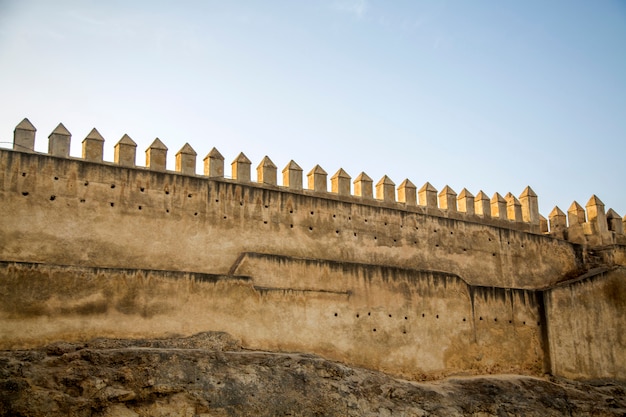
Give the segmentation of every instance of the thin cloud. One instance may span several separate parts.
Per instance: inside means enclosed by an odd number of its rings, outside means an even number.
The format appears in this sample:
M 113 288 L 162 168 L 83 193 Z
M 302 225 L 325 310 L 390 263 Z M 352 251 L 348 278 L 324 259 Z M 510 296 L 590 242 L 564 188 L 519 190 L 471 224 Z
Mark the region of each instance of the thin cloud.
M 336 2 L 332 5 L 333 9 L 338 11 L 351 14 L 360 19 L 364 17 L 368 10 L 369 6 L 366 0 L 341 0 Z

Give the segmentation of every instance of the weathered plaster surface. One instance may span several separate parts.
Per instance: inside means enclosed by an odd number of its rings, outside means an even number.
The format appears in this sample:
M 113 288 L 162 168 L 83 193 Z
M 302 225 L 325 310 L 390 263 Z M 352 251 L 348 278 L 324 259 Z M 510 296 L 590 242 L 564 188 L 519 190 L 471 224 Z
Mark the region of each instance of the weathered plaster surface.
M 626 268 L 619 267 L 614 269 L 591 272 L 587 276 L 566 285 L 558 286 L 546 292 L 546 304 L 549 329 L 549 342 L 553 373 L 570 378 L 607 378 L 626 379 L 626 315 Z
M 391 208 L 382 203 L 360 204 L 351 197 L 290 191 L 277 187 L 242 184 L 199 177 L 134 169 L 42 155 L 0 151 L 0 179 L 4 214 L 0 219 L 1 258 L 7 260 L 98 266 L 177 270 L 224 274 L 242 252 L 259 252 L 309 258 L 374 264 L 454 273 L 473 285 L 531 288 L 545 287 L 575 272 L 580 267 L 575 245 L 549 237 L 483 224 Z
M 241 340 L 247 348 L 283 351 L 306 351 L 344 362 L 414 378 L 430 378 L 457 372 L 486 373 L 497 371 L 536 374 L 542 372 L 543 358 L 535 292 L 520 290 L 505 291 L 492 288 L 471 287 L 455 276 L 433 272 L 251 255 L 239 268 L 242 273 L 259 271 L 258 275 L 247 277 L 243 275 L 222 276 L 142 270 L 58 266 L 18 263 L 0 263 L 0 348 L 23 348 L 58 340 L 80 341 L 98 337 L 131 337 L 189 335 L 210 329 L 228 332 Z M 308 282 L 292 286 L 294 275 L 307 276 Z M 264 274 L 272 268 L 272 277 Z
M 566 237 L 567 230 L 556 230 L 550 235 L 536 233 L 537 225 L 423 206 L 357 196 L 273 185 L 275 181 L 251 184 L 249 175 L 233 180 L 136 167 L 0 149 L 0 347 L 7 348 L 35 346 L 57 340 L 85 340 L 95 337 L 162 337 L 175 334 L 188 335 L 209 330 L 225 331 L 242 340 L 245 347 L 270 350 L 313 352 L 332 359 L 413 378 L 432 378 L 447 374 L 505 372 L 540 374 L 545 371 L 574 378 L 626 377 L 626 344 L 619 330 L 626 326 L 623 268 L 582 280 L 574 280 L 593 264 L 626 265 L 624 245 L 612 244 L 590 250 L 582 233 L 574 243 L 557 237 Z M 617 231 L 605 230 L 593 239 L 603 243 L 624 241 Z

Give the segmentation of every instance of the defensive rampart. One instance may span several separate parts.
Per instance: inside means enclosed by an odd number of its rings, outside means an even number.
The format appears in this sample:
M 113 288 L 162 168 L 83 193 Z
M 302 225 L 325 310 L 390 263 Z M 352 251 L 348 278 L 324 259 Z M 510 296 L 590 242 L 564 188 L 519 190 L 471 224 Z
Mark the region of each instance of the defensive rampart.
M 196 175 L 196 152 L 187 144 L 176 154 L 176 171 L 166 170 L 166 147 L 157 139 L 146 151 L 146 167 L 136 167 L 136 144 L 126 135 L 115 146 L 115 162 L 102 161 L 103 139 L 95 129 L 84 139 L 82 159 L 69 157 L 70 134 L 61 124 L 49 137 L 49 154 L 34 153 L 35 128 L 25 119 L 15 130 L 14 150 L 0 150 L 0 191 L 2 199 L 0 226 L 3 307 L 0 320 L 3 347 L 31 346 L 55 339 L 81 339 L 100 336 L 162 336 L 223 329 L 242 339 L 246 346 L 265 349 L 310 351 L 350 363 L 413 376 L 434 375 L 466 371 L 479 372 L 502 371 L 538 373 L 555 369 L 581 377 L 598 377 L 585 364 L 576 375 L 567 365 L 556 367 L 562 355 L 568 355 L 566 325 L 550 327 L 547 319 L 560 311 L 552 300 L 559 294 L 555 284 L 565 285 L 595 265 L 624 266 L 623 220 L 594 196 L 583 210 L 576 202 L 568 223 L 556 207 L 547 220 L 538 214 L 537 196 L 529 187 L 517 198 L 510 194 L 490 198 L 464 190 L 458 196 L 447 186 L 439 194 L 428 182 L 419 190 L 407 179 L 398 188 L 386 175 L 376 184 L 363 172 L 353 181 L 341 168 L 331 179 L 329 192 L 326 172 L 318 165 L 309 172 L 305 190 L 302 170 L 293 160 L 283 169 L 283 185 L 277 185 L 277 168 L 267 156 L 257 167 L 257 181 L 251 180 L 251 162 L 241 153 L 231 165 L 232 178 L 224 178 L 224 159 L 215 148 L 204 159 L 204 175 Z M 600 374 L 624 378 L 624 366 L 615 360 Z M 611 325 L 623 323 L 623 300 L 606 314 L 616 316 Z M 623 287 L 623 269 L 616 271 L 618 286 Z

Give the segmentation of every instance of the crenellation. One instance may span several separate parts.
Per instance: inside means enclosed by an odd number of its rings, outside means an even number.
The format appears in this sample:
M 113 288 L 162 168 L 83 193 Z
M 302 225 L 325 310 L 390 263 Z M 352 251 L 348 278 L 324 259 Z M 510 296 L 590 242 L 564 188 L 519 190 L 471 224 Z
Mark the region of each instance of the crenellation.
M 161 142 L 159 138 L 156 138 L 149 147 L 145 150 L 146 158 L 146 167 L 151 170 L 160 171 L 166 171 L 166 166 L 167 154 L 168 148 Z
M 617 212 L 615 212 L 611 207 L 606 214 L 608 226 L 609 231 L 613 232 L 618 235 L 624 235 L 624 230 L 623 226 L 622 219 Z
M 583 244 L 587 241 L 586 235 L 591 235 L 590 226 L 586 221 L 585 211 L 582 206 L 575 201 L 568 207 L 567 216 L 568 224 L 566 236 L 568 241 Z
M 85 138 L 82 143 L 82 158 L 88 161 L 99 162 L 103 162 L 103 155 L 104 139 L 95 127 L 90 132 Z
M 251 182 L 251 162 L 242 151 L 231 164 L 232 178 L 240 182 Z
M 282 172 L 283 176 L 283 186 L 295 190 L 303 190 L 303 169 L 292 159 L 285 167 Z
M 464 187 L 460 194 L 458 195 L 457 200 L 458 211 L 467 215 L 475 215 L 475 196 Z
M 224 158 L 220 152 L 214 147 L 213 147 L 203 160 L 204 164 L 204 175 L 210 178 L 224 178 Z
M 481 189 L 475 197 L 475 214 L 484 218 L 491 218 L 491 204 L 489 198 Z
M 593 195 L 587 204 L 586 210 L 579 203 L 575 201 L 569 207 L 566 215 L 557 207 L 550 213 L 549 234 L 554 237 L 566 240 L 573 243 L 588 246 L 594 246 L 610 244 L 626 244 L 626 239 L 623 238 L 623 223 L 620 217 L 614 210 L 610 209 L 610 214 L 604 212 L 604 205 L 598 197 Z M 541 226 L 542 233 L 548 233 L 547 226 Z
M 510 192 L 506 194 L 505 198 L 507 206 L 507 216 L 508 220 L 519 223 L 523 221 L 521 202 Z
M 569 226 L 571 227 L 575 225 L 582 224 L 586 223 L 585 209 L 577 202 L 575 200 L 570 206 L 567 213 L 568 221 Z
M 522 220 L 525 222 L 535 226 L 540 226 L 540 217 L 538 205 L 538 195 L 534 192 L 530 186 L 527 186 L 522 193 L 519 198 L 521 204 L 522 214 Z
M 354 179 L 351 192 L 351 177 L 341 168 L 330 178 L 330 194 L 328 194 L 327 173 L 317 164 L 307 175 L 308 185 L 306 192 L 323 193 L 322 198 L 358 198 L 362 203 L 373 204 L 380 202 L 397 204 L 397 209 L 472 222 L 476 222 L 538 233 L 554 232 L 547 220 L 543 221 L 538 211 L 537 195 L 528 185 L 517 199 L 511 192 L 504 198 L 497 193 L 490 199 L 481 191 L 474 197 L 466 188 L 458 195 L 447 185 L 439 192 L 427 181 L 419 191 L 407 178 L 396 188 L 391 179 L 385 175 L 375 186 L 372 180 L 364 171 Z M 576 202 L 568 211 L 569 227 L 561 228 L 562 233 L 552 234 L 576 243 L 592 243 L 600 240 L 606 243 L 612 240 L 607 218 L 603 213 L 603 205 L 599 199 L 586 211 L 594 217 L 596 212 L 600 213 L 600 220 L 587 220 L 585 210 Z M 102 160 L 104 139 L 94 127 L 83 141 L 83 160 L 108 164 Z M 146 151 L 146 170 L 166 172 L 167 147 L 157 138 Z M 127 134 L 115 146 L 114 164 L 127 167 L 135 167 L 136 144 Z M 72 134 L 60 123 L 50 136 L 49 153 L 54 156 L 69 157 L 69 144 Z M 204 177 L 224 180 L 224 158 L 215 147 L 204 157 Z M 176 171 L 181 174 L 195 176 L 196 153 L 187 142 L 176 155 Z M 25 118 L 16 128 L 14 134 L 14 145 L 22 150 L 34 148 L 34 136 L 36 128 Z M 278 186 L 276 165 L 266 155 L 257 167 L 257 185 Z M 282 187 L 295 191 L 304 191 L 302 183 L 302 170 L 293 160 L 283 170 Z M 232 177 L 234 181 L 252 184 L 250 169 L 251 163 L 242 151 L 232 163 Z M 612 228 L 619 230 L 616 220 L 612 218 Z M 602 207 L 599 211 L 595 208 L 598 201 Z M 427 211 L 431 208 L 438 208 L 442 210 Z M 556 228 L 561 227 L 559 223 L 555 223 Z
M 427 182 L 418 190 L 419 204 L 423 206 L 434 208 L 438 208 L 437 201 L 437 189 L 428 182 Z
M 602 233 L 607 231 L 608 227 L 606 221 L 605 207 L 603 202 L 595 195 L 592 195 L 586 205 L 588 219 L 589 223 L 594 225 L 597 230 L 597 232 Z
M 379 181 L 376 185 L 376 199 L 387 202 L 396 202 L 395 189 L 395 183 L 385 174 Z
M 398 187 L 397 191 L 398 195 L 398 201 L 407 205 L 408 206 L 417 206 L 417 188 L 409 179 L 405 179 Z
M 361 172 L 355 179 L 353 183 L 354 185 L 354 195 L 366 199 L 373 199 L 373 181 L 365 172 Z
M 447 184 L 438 195 L 439 199 L 439 208 L 453 212 L 457 212 L 457 195 L 455 191 L 450 187 Z
M 331 177 L 331 192 L 341 195 L 350 195 L 351 185 L 351 178 L 349 174 L 341 168 Z
M 307 175 L 308 183 L 308 189 L 319 192 L 327 192 L 327 173 L 320 165 L 316 165 Z
M 565 213 L 556 205 L 549 215 L 550 232 L 553 233 L 561 232 L 567 228 L 567 221 Z
M 196 160 L 197 154 L 193 148 L 188 144 L 190 143 L 185 143 L 175 156 L 175 170 L 185 175 L 196 175 Z
M 67 158 L 69 155 L 71 137 L 70 133 L 61 122 L 59 124 L 53 131 L 49 136 L 48 150 L 48 154 L 55 156 L 63 157 Z
M 612 237 L 609 232 L 607 219 L 604 204 L 596 195 L 592 195 L 586 205 L 587 219 L 587 227 L 586 234 L 591 235 L 587 237 L 590 243 L 597 245 L 611 243 Z
M 36 129 L 28 119 L 24 118 L 16 127 L 14 130 L 13 149 L 18 151 L 27 152 L 34 152 L 35 139 Z
M 491 217 L 496 218 L 503 220 L 507 220 L 507 202 L 500 194 L 496 192 L 492 197 L 490 201 L 490 207 Z
M 114 147 L 114 162 L 119 165 L 129 167 L 134 167 L 136 159 L 136 149 L 137 145 L 126 133 Z
M 257 167 L 257 182 L 260 183 L 270 185 L 277 185 L 277 167 L 270 158 L 266 155 Z

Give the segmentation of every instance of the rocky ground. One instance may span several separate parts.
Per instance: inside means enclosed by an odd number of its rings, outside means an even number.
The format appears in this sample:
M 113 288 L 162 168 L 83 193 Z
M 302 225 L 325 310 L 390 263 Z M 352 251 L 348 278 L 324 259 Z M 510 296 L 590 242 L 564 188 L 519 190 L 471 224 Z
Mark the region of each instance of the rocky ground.
M 494 376 L 449 378 L 441 381 L 416 383 L 397 379 L 381 373 L 350 367 L 307 354 L 282 354 L 242 350 L 235 340 L 223 333 L 204 333 L 188 338 L 173 338 L 165 340 L 119 340 L 103 339 L 81 344 L 59 343 L 34 350 L 0 352 L 0 416 L 186 416 L 499 416 L 626 416 L 626 385 L 613 382 L 586 384 L 568 381 L 517 376 Z

